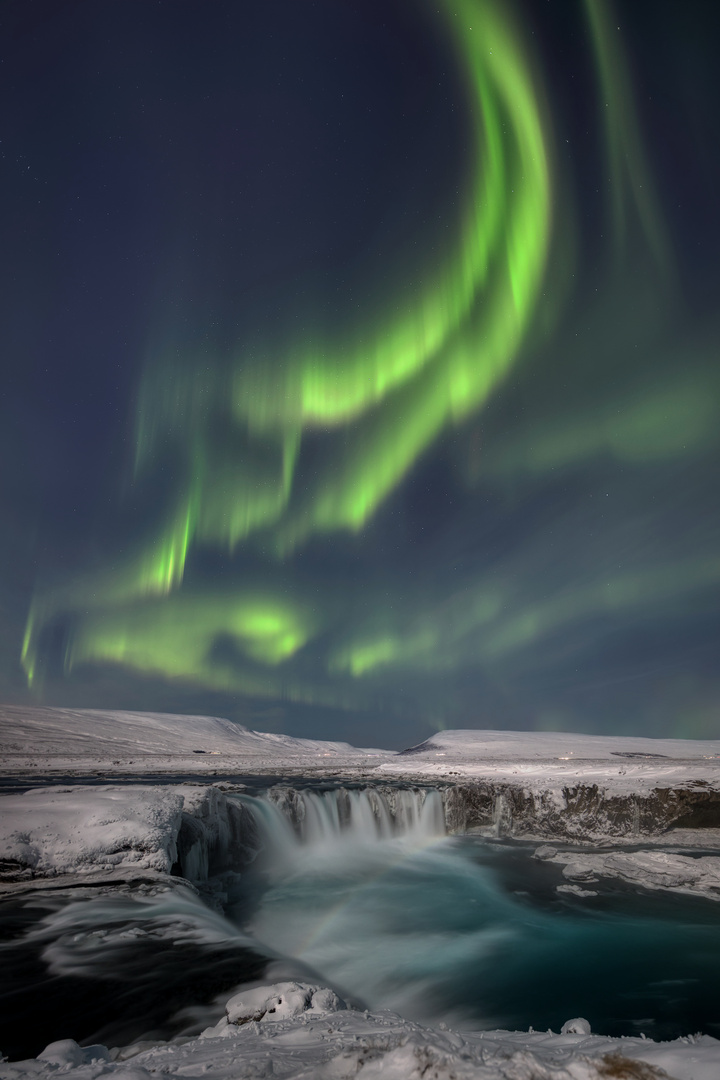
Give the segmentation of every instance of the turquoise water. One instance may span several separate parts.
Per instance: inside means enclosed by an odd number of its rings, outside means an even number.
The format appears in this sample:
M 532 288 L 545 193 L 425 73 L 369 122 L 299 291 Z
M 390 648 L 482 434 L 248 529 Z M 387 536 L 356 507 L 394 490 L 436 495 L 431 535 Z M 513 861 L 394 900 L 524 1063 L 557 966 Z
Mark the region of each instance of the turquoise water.
M 560 896 L 554 887 L 564 881 L 558 868 L 531 858 L 535 847 L 467 838 L 437 837 L 424 832 L 378 840 L 356 833 L 348 838 L 343 832 L 277 852 L 258 870 L 259 890 L 255 909 L 244 921 L 256 940 L 307 965 L 346 995 L 371 1008 L 388 1008 L 420 1021 L 468 1027 L 556 1030 L 570 1017 L 584 1015 L 598 1034 L 640 1034 L 665 1038 L 699 1031 L 720 1035 L 720 906 L 711 901 L 637 890 L 611 882 L 596 884 L 597 898 Z

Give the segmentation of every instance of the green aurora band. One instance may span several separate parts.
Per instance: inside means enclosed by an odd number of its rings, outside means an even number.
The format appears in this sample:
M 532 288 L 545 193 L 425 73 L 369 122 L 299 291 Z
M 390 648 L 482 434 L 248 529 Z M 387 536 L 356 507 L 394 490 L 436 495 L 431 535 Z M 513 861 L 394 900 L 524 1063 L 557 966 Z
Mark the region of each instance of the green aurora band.
M 68 655 L 68 660 L 110 659 L 173 675 L 182 673 L 167 662 L 167 645 L 152 644 L 152 633 L 137 639 L 137 613 L 126 609 L 129 601 L 166 594 L 180 586 L 192 542 L 224 545 L 231 551 L 255 529 L 270 529 L 270 544 L 282 556 L 314 533 L 343 529 L 358 531 L 446 425 L 459 422 L 483 403 L 514 362 L 537 300 L 548 253 L 551 203 L 548 144 L 528 63 L 515 31 L 499 5 L 462 0 L 446 7 L 443 17 L 466 85 L 474 143 L 472 178 L 456 230 L 456 248 L 403 312 L 372 327 L 357 344 L 338 341 L 286 346 L 280 366 L 240 356 L 230 375 L 150 373 L 139 404 L 137 467 L 143 469 L 163 429 L 181 427 L 190 434 L 192 449 L 186 490 L 163 536 L 126 569 L 72 588 L 73 595 L 100 609 L 122 603 L 121 609 L 92 616 L 93 633 L 84 630 Z M 343 428 L 344 453 L 317 485 L 291 505 L 294 470 L 303 433 L 318 428 Z M 240 458 L 216 460 L 198 413 L 223 408 L 229 401 L 233 419 L 254 446 Z M 70 598 L 66 595 L 35 600 L 23 645 L 23 661 L 31 683 L 35 672 L 35 630 Z M 215 604 L 207 602 L 197 649 L 207 647 Z M 265 646 L 252 632 L 240 638 L 243 650 L 256 659 Z M 216 633 L 228 632 L 227 614 L 217 609 Z M 147 626 L 161 609 L 156 602 L 144 609 Z M 163 622 L 162 635 L 176 635 L 172 620 Z M 199 665 L 193 663 L 185 675 L 197 678 Z
M 390 669 L 436 671 L 495 664 L 577 619 L 665 601 L 720 579 L 717 559 L 680 563 L 671 575 L 663 562 L 610 576 L 603 565 L 594 574 L 578 566 L 578 585 L 542 592 L 520 578 L 514 562 L 475 576 L 450 596 L 429 592 L 421 601 L 368 582 L 366 613 L 348 627 L 338 602 L 281 569 L 308 540 L 338 531 L 358 534 L 442 432 L 464 424 L 496 394 L 520 358 L 544 291 L 553 235 L 552 135 L 531 59 L 505 4 L 488 0 L 443 0 L 440 19 L 465 87 L 471 163 L 459 214 L 447 224 L 454 241 L 415 278 L 420 283 L 398 295 L 355 333 L 321 332 L 263 350 L 238 348 L 231 363 L 205 356 L 183 363 L 161 353 L 149 361 L 137 408 L 135 470 L 137 484 L 156 467 L 161 447 L 179 445 L 180 478 L 164 528 L 132 560 L 60 588 L 38 591 L 30 610 L 21 657 L 30 684 L 39 688 L 42 631 L 63 613 L 73 617 L 65 667 L 104 662 L 204 688 L 348 707 L 358 702 L 371 678 Z M 493 480 L 511 478 L 513 482 L 607 455 L 636 464 L 699 449 L 715 438 L 712 388 L 690 374 L 661 378 L 650 394 L 621 385 L 618 398 L 599 396 L 592 410 L 547 417 L 499 436 L 483 456 L 479 472 Z M 607 4 L 586 0 L 589 32 L 596 60 L 611 182 L 608 197 L 616 251 L 621 249 L 634 212 L 654 262 L 667 268 L 668 254 L 642 153 L 627 70 Z M 222 594 L 187 580 L 186 568 L 194 547 L 234 554 L 240 545 L 252 545 L 273 568 L 265 584 L 231 584 Z M 302 470 L 306 439 L 322 439 L 327 449 L 320 467 Z
M 551 230 L 548 143 L 528 65 L 511 26 L 494 5 L 466 0 L 449 6 L 445 20 L 465 80 L 474 145 L 473 170 L 460 219 L 452 225 L 458 240 L 445 261 L 399 312 L 364 329 L 360 340 L 284 342 L 276 357 L 240 355 L 230 372 L 215 376 L 193 372 L 168 392 L 178 374 L 166 372 L 148 384 L 140 409 L 137 458 L 140 465 L 166 427 L 192 431 L 191 473 L 193 478 L 174 519 L 151 558 L 138 569 L 137 592 L 166 591 L 181 580 L 191 540 L 233 548 L 252 531 L 271 529 L 270 544 L 282 556 L 313 534 L 341 529 L 359 530 L 446 425 L 459 422 L 483 404 L 512 364 L 534 311 L 546 261 Z M 303 433 L 342 427 L 344 453 L 309 491 L 294 491 L 293 476 Z M 199 416 L 201 409 L 225 411 L 229 402 L 233 420 L 248 441 L 239 460 L 225 451 L 218 461 Z

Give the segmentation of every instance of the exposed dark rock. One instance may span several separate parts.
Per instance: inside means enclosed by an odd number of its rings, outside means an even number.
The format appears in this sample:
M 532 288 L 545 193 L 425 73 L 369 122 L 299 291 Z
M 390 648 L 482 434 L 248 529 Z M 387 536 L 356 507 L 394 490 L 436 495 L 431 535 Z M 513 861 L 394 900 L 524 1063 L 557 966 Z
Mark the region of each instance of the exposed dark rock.
M 256 822 L 251 812 L 241 803 L 227 799 L 217 789 L 209 787 L 200 803 L 189 811 L 184 810 L 177 839 L 177 859 L 172 868 L 172 873 L 196 882 L 206 881 L 208 877 L 226 870 L 241 870 L 255 858 L 261 843 Z
M 532 835 L 581 840 L 608 837 L 657 836 L 673 828 L 697 829 L 720 828 L 720 792 L 713 789 L 705 782 L 695 782 L 692 786 L 657 788 L 644 795 L 609 795 L 597 784 L 581 784 L 538 792 L 534 792 L 516 785 L 479 782 L 456 785 L 443 791 L 447 826 L 450 832 L 463 832 L 473 828 L 495 828 L 499 835 Z
M 423 742 L 397 752 L 397 756 L 402 756 L 413 755 L 429 751 L 437 752 L 444 751 L 445 748 L 434 741 L 427 740 Z

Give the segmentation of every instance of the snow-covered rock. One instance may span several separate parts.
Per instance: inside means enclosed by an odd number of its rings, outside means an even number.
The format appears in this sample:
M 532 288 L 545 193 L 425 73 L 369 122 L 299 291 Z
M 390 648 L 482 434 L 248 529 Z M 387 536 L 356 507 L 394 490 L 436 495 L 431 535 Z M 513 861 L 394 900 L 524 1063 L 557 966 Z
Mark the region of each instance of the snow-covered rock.
M 124 869 L 169 872 L 177 856 L 176 841 L 181 821 L 183 798 L 174 788 L 151 788 L 135 785 L 128 787 L 50 787 L 30 790 L 21 795 L 7 795 L 0 798 L 0 862 L 7 876 L 16 876 L 24 871 L 31 876 L 48 876 Z
M 573 883 L 594 883 L 603 878 L 616 878 L 644 888 L 704 896 L 710 899 L 720 900 L 720 857 L 704 855 L 693 857 L 673 852 L 654 850 L 599 852 L 562 852 L 542 846 L 535 854 L 536 858 L 563 866 L 563 876 Z M 573 892 L 577 895 L 592 895 L 577 886 L 558 886 L 558 891 Z
M 206 882 L 210 874 L 245 866 L 255 855 L 259 841 L 253 816 L 240 802 L 226 798 L 216 787 L 186 785 L 147 787 L 133 784 L 125 786 L 46 787 L 0 797 L 0 878 L 8 882 L 70 874 L 150 871 L 163 874 L 177 873 L 196 883 Z
M 565 1035 L 569 1034 L 590 1035 L 591 1031 L 590 1023 L 584 1018 L 577 1017 L 565 1022 L 561 1028 L 561 1034 Z
M 572 841 L 600 841 L 613 838 L 636 842 L 642 837 L 655 837 L 676 829 L 682 830 L 685 843 L 701 833 L 720 841 L 720 772 L 712 781 L 695 781 L 691 766 L 684 766 L 684 779 L 678 775 L 677 784 L 666 786 L 664 779 L 647 770 L 642 775 L 637 771 L 629 784 L 624 775 L 620 782 L 608 767 L 602 782 L 582 780 L 581 774 L 571 782 L 554 772 L 550 762 L 545 775 L 537 768 L 534 776 L 511 780 L 501 778 L 456 782 L 443 788 L 446 819 L 449 831 L 464 832 L 472 829 L 496 836 L 534 837 Z
M 110 1061 L 110 1054 L 107 1048 L 101 1045 L 82 1047 L 73 1039 L 65 1039 L 51 1043 L 38 1055 L 37 1060 L 59 1067 L 64 1066 L 72 1068 L 83 1065 L 100 1062 Z
M 228 1000 L 225 1007 L 226 1015 L 213 1027 L 207 1029 L 202 1033 L 201 1038 L 223 1037 L 233 1034 L 233 1029 L 251 1022 L 276 1023 L 306 1013 L 317 1015 L 336 1012 L 347 1007 L 335 992 L 325 987 L 292 981 L 256 987 L 242 991 Z
M 177 854 L 176 871 L 192 882 L 199 883 L 207 881 L 208 877 L 228 869 L 238 870 L 253 860 L 260 844 L 257 826 L 252 814 L 242 803 L 228 798 L 218 789 L 212 786 L 181 785 L 174 789 L 183 798 L 183 809 L 176 846 Z

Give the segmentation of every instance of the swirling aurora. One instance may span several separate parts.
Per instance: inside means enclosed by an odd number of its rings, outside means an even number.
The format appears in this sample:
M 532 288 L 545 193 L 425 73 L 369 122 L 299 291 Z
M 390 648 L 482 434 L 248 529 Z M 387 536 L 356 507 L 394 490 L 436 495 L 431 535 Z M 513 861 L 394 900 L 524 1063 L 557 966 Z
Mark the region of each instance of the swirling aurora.
M 356 742 L 418 734 L 443 726 L 550 727 L 711 735 L 705 630 L 720 575 L 716 511 L 707 502 L 707 465 L 717 453 L 718 377 L 711 332 L 681 335 L 667 313 L 676 308 L 677 265 L 645 151 L 621 29 L 623 10 L 600 0 L 586 0 L 573 25 L 583 33 L 581 63 L 595 74 L 583 121 L 593 116 L 586 154 L 601 174 L 590 224 L 581 186 L 561 150 L 569 126 L 542 48 L 522 18 L 532 11 L 491 0 L 443 0 L 438 10 L 398 6 L 399 25 L 411 24 L 458 96 L 453 177 L 444 172 L 430 203 L 435 225 L 414 231 L 398 252 L 378 252 L 370 236 L 352 287 L 361 300 L 333 308 L 334 270 L 308 285 L 302 268 L 268 318 L 262 301 L 256 314 L 207 315 L 222 331 L 183 331 L 175 298 L 146 334 L 146 359 L 137 379 L 131 480 L 115 501 L 115 537 L 107 527 L 93 538 L 92 566 L 69 573 L 43 567 L 34 587 L 20 655 L 31 696 L 94 704 L 93 680 L 137 687 L 117 703 L 203 708 L 304 734 L 339 732 Z M 217 310 L 232 311 L 233 280 L 228 274 Z M 672 676 L 679 638 L 690 657 Z

